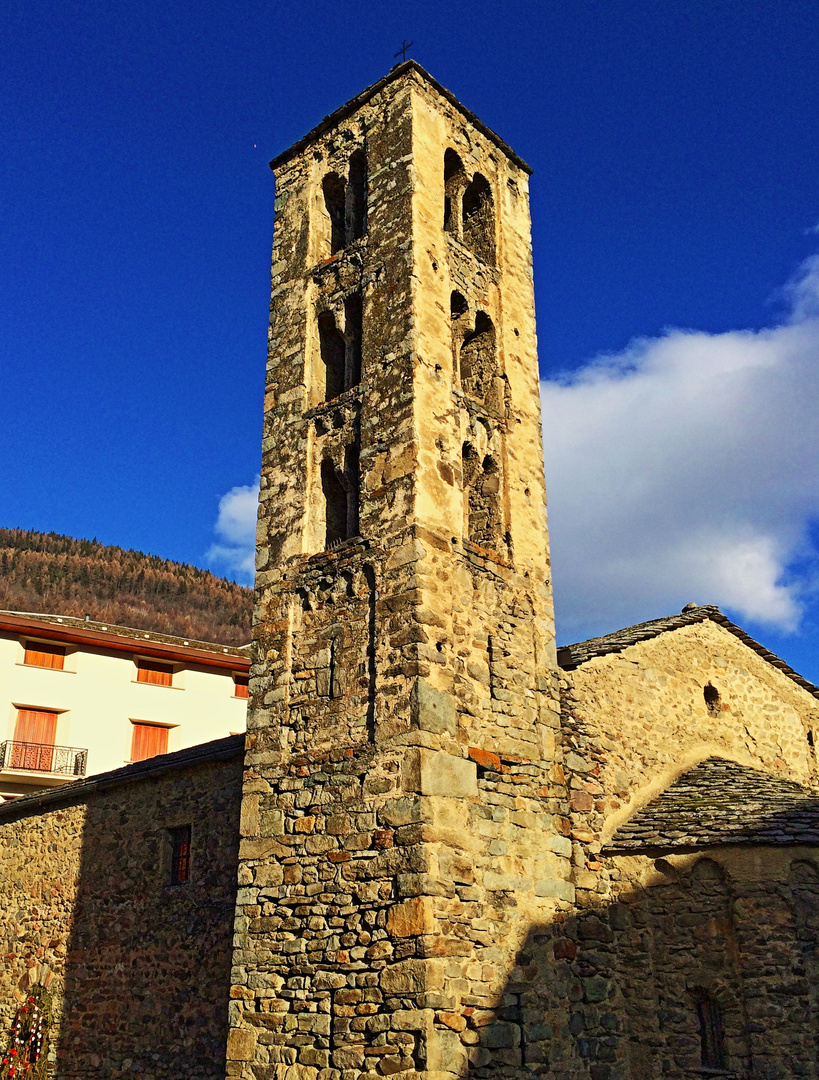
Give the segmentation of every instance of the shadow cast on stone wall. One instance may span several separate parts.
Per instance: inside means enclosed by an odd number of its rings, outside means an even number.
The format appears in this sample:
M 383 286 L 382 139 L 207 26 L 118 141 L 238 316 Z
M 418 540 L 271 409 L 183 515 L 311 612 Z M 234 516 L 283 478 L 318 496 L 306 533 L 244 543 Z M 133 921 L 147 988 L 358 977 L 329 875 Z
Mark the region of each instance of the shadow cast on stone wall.
M 531 927 L 496 1009 L 466 1007 L 463 1031 L 438 1031 L 436 1065 L 478 1080 L 543 1076 L 597 1080 L 641 1080 L 721 1074 L 774 1080 L 819 1074 L 819 875 L 813 856 L 767 848 L 720 849 L 696 855 L 652 855 L 608 860 L 612 899 L 559 915 L 550 925 Z M 703 1034 L 702 1001 L 711 1002 L 711 1024 L 719 1030 Z M 640 875 L 652 885 L 634 884 Z
M 98 1077 L 115 1078 L 216 1080 L 223 1077 L 238 841 L 242 762 L 240 753 L 230 761 L 214 762 L 97 792 L 87 801 L 73 918 L 66 951 L 62 1015 L 55 1074 L 60 1080 Z M 172 830 L 191 826 L 189 880 L 171 885 Z

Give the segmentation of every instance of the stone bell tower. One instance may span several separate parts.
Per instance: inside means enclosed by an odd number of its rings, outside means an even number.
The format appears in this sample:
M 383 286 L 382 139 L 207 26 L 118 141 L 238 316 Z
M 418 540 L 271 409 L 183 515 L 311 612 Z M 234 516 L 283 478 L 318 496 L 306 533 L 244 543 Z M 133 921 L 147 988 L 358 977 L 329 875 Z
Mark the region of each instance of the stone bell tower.
M 407 61 L 348 103 L 271 163 L 276 175 L 276 214 L 258 543 L 255 649 L 248 728 L 227 1075 L 288 1080 L 357 1080 L 361 1076 L 463 1074 L 488 1062 L 476 1016 L 499 1007 L 515 980 L 517 950 L 531 922 L 547 918 L 568 898 L 566 842 L 555 830 L 561 775 L 554 758 L 558 713 L 541 442 L 526 163 L 413 61 Z M 521 1063 L 520 1040 L 512 1036 L 509 1064 Z

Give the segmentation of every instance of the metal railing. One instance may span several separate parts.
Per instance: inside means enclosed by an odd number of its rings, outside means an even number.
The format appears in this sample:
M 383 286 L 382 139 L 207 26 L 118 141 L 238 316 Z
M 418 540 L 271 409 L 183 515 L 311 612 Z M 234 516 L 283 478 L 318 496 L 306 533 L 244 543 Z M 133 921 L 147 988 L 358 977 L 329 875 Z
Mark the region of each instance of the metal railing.
M 76 777 L 84 776 L 87 764 L 87 749 L 9 740 L 0 744 L 0 769 L 24 770 Z

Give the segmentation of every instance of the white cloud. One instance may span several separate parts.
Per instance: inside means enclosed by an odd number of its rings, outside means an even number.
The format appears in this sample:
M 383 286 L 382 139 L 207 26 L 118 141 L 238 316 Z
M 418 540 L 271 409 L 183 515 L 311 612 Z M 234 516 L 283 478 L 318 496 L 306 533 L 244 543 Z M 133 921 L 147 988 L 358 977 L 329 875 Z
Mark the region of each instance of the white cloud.
M 635 340 L 622 354 L 601 357 L 561 379 L 543 381 L 544 442 L 557 611 L 561 639 L 572 639 L 677 610 L 687 601 L 722 604 L 740 617 L 787 631 L 797 629 L 810 582 L 796 570 L 812 557 L 807 528 L 819 513 L 819 255 L 807 260 L 784 290 L 791 308 L 783 324 L 764 330 L 713 334 L 673 329 L 655 339 Z
M 259 486 L 258 475 L 251 485 L 234 487 L 220 499 L 217 519 L 214 528 L 220 541 L 210 547 L 205 558 L 223 567 L 229 572 L 234 573 L 241 582 L 252 584 L 255 570 L 255 536 Z

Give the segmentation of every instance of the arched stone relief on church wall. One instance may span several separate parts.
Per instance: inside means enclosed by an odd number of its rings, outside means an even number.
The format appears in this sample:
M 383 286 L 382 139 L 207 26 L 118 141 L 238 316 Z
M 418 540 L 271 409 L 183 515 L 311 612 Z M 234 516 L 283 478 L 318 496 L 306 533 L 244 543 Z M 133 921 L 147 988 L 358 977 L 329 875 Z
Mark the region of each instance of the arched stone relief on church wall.
M 375 572 L 368 564 L 340 568 L 328 567 L 304 576 L 291 601 L 291 628 L 293 648 L 290 664 L 287 742 L 291 750 L 321 751 L 322 747 L 355 746 L 374 741 L 375 664 Z

